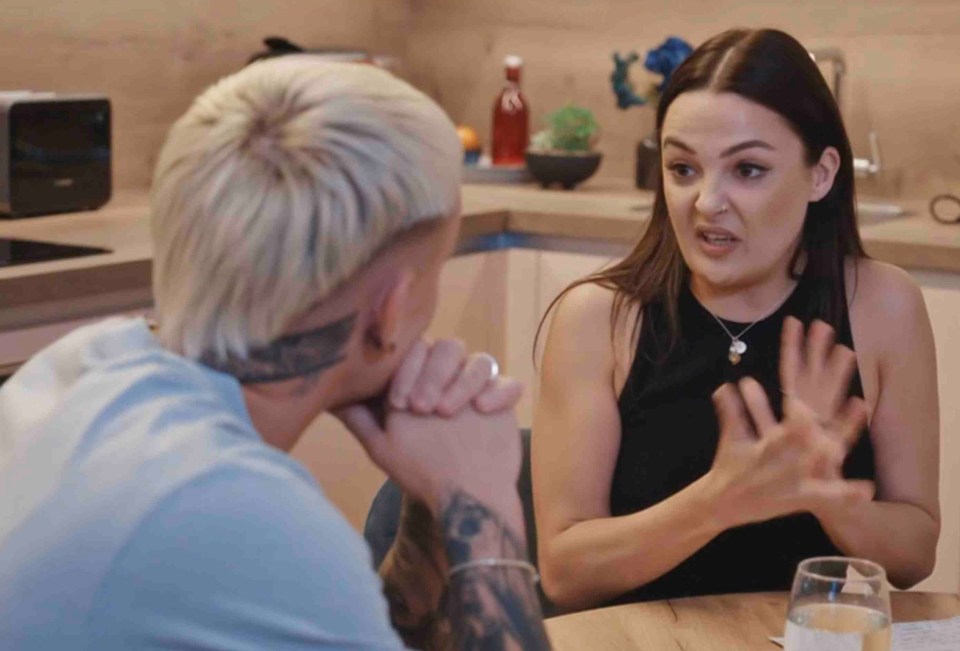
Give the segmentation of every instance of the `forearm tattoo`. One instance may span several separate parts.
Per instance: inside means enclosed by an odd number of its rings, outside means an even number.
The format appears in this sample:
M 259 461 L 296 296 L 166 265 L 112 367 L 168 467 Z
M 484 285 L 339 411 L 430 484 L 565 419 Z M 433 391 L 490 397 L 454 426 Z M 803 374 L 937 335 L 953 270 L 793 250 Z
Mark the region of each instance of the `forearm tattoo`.
M 451 648 L 459 650 L 506 650 L 535 651 L 551 649 L 543 624 L 539 600 L 531 576 L 522 569 L 500 566 L 470 569 L 456 574 L 448 586 L 446 610 L 452 627 L 454 644 Z M 451 566 L 493 554 L 498 558 L 513 559 L 527 559 L 525 546 L 494 513 L 465 493 L 456 493 L 442 510 L 441 523 L 448 561 Z
M 311 378 L 344 359 L 343 349 L 352 332 L 356 317 L 355 313 L 313 330 L 286 335 L 264 346 L 251 349 L 245 359 L 231 355 L 223 357 L 210 353 L 203 354 L 198 361 L 216 370 L 235 377 L 241 384 L 276 382 L 297 378 Z

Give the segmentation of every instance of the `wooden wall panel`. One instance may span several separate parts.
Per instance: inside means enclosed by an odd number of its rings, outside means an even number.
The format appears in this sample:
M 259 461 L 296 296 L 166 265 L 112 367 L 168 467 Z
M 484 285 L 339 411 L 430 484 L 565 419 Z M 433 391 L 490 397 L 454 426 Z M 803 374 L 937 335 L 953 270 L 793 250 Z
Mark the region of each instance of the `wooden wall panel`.
M 0 89 L 21 89 L 106 93 L 112 100 L 114 112 L 114 178 L 117 188 L 147 187 L 156 155 L 170 124 L 186 109 L 194 96 L 215 80 L 242 67 L 253 52 L 260 50 L 263 36 L 280 34 L 305 45 L 320 47 L 347 46 L 396 55 L 402 50 L 408 13 L 404 3 L 387 0 L 174 0 L 159 2 L 113 0 L 3 0 L 0 27 Z
M 667 4 L 650 0 L 412 0 L 412 29 L 407 46 L 408 63 L 418 84 L 437 98 L 456 120 L 474 125 L 488 143 L 492 104 L 502 80 L 502 58 L 509 53 L 521 54 L 526 60 L 524 87 L 533 107 L 533 128 L 539 128 L 544 114 L 572 100 L 595 110 L 604 130 L 600 144 L 606 157 L 599 174 L 610 178 L 632 176 L 635 142 L 652 129 L 652 111 L 647 107 L 619 111 L 609 87 L 612 51 L 636 49 L 642 54 L 669 35 L 680 35 L 695 45 L 730 26 L 775 26 L 796 35 L 807 47 L 837 46 L 844 49 L 849 67 L 842 102 L 856 155 L 867 156 L 867 131 L 877 129 L 889 173 L 877 181 L 863 183 L 861 189 L 872 194 L 924 196 L 950 188 L 960 191 L 960 3 L 955 0 L 812 0 L 803 3 L 786 0 L 675 0 Z M 638 87 L 657 79 L 637 64 L 631 74 Z
M 115 107 L 115 180 L 118 187 L 147 186 L 157 150 L 168 127 L 203 87 L 241 66 L 266 34 L 279 34 L 315 46 L 355 46 L 404 57 L 404 74 L 439 100 L 455 120 L 473 124 L 488 139 L 492 101 L 500 86 L 502 57 L 515 51 L 527 60 L 525 87 L 532 103 L 535 128 L 547 112 L 571 100 L 595 109 L 605 130 L 601 145 L 606 156 L 600 174 L 609 178 L 632 175 L 634 143 L 652 128 L 652 110 L 646 109 L 616 110 L 608 81 L 611 51 L 646 50 L 673 33 L 697 43 L 726 27 L 771 25 L 789 30 L 811 47 L 834 45 L 844 48 L 850 65 L 844 99 L 849 130 L 857 152 L 864 156 L 871 127 L 879 131 L 890 173 L 879 181 L 862 185 L 873 193 L 923 195 L 960 185 L 960 4 L 955 0 L 812 0 L 808 2 L 745 0 L 676 0 L 667 5 L 649 0 L 367 0 L 174 0 L 164 3 L 112 0 L 4 0 L 0 36 L 0 88 L 106 92 Z M 638 67 L 633 76 L 639 86 L 655 79 Z

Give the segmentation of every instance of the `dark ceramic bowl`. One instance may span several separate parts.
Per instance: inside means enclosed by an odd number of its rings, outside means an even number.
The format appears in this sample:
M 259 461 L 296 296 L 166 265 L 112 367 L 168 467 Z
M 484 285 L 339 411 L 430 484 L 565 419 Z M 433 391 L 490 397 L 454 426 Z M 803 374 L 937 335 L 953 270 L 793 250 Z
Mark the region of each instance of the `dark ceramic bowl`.
M 536 153 L 528 151 L 525 155 L 527 167 L 534 178 L 545 188 L 557 183 L 566 190 L 571 189 L 594 174 L 600 165 L 602 154 L 598 152 L 575 154 Z

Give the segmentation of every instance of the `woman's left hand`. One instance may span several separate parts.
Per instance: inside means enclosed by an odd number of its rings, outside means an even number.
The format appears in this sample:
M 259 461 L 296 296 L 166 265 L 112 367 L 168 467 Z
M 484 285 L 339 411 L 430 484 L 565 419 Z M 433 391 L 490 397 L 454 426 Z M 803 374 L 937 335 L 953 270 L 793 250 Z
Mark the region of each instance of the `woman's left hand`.
M 800 402 L 810 410 L 825 429 L 832 430 L 831 426 L 840 416 L 839 412 L 848 399 L 850 381 L 856 366 L 856 354 L 849 348 L 835 342 L 834 329 L 822 321 L 816 320 L 805 334 L 802 323 L 794 317 L 787 317 L 784 322 L 781 346 L 780 377 L 782 390 L 784 394 L 784 416 L 790 416 Z
M 430 344 L 422 340 L 413 346 L 394 375 L 387 397 L 388 408 L 424 415 L 433 414 L 452 417 L 470 404 L 482 413 L 494 413 L 512 409 L 522 395 L 522 384 L 515 379 L 499 376 L 494 358 L 486 353 L 467 354 L 463 343 L 455 339 L 440 339 Z

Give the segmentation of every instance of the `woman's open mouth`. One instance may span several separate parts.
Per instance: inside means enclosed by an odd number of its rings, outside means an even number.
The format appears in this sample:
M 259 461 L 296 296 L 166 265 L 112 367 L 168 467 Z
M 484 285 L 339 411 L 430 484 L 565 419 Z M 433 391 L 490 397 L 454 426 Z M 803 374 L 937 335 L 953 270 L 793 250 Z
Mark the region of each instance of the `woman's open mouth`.
M 714 256 L 724 255 L 732 251 L 740 240 L 731 232 L 721 228 L 713 227 L 698 227 L 696 230 L 696 235 L 702 250 L 709 255 Z

